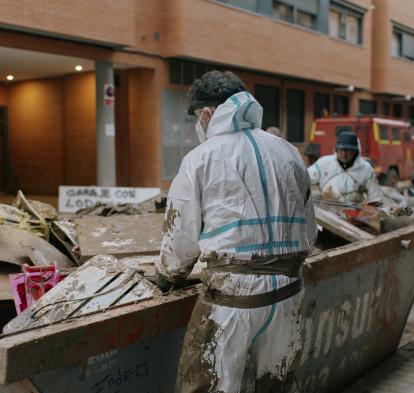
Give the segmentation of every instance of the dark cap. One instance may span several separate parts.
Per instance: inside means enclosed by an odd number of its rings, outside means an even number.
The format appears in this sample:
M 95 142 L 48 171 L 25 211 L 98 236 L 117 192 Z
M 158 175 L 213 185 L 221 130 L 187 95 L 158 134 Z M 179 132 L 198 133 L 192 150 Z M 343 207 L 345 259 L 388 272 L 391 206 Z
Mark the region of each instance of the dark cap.
M 195 80 L 189 91 L 189 106 L 186 112 L 190 115 L 194 115 L 194 110 L 200 109 L 207 106 L 216 107 L 225 102 L 228 98 L 237 93 L 247 90 L 245 85 L 241 79 L 233 73 L 228 71 L 225 72 L 214 70 L 205 74 L 199 79 Z
M 350 132 L 341 132 L 337 137 L 336 145 L 336 149 L 351 150 L 359 151 L 358 142 L 357 138 L 355 134 Z

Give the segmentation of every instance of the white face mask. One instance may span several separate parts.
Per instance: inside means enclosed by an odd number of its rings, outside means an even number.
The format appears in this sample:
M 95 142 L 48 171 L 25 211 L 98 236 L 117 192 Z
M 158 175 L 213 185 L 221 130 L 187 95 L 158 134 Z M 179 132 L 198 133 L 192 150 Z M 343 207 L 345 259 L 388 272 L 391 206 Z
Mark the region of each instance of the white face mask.
M 201 124 L 200 120 L 198 120 L 196 125 L 195 128 L 196 133 L 199 140 L 200 144 L 206 141 L 207 140 L 207 136 L 202 125 Z
M 201 114 L 199 118 L 195 127 L 195 130 L 200 143 L 200 144 L 206 141 L 207 139 L 207 134 L 208 122 L 205 128 L 203 126 L 201 122 L 202 117 L 204 114 L 202 111 Z M 209 108 L 205 108 L 209 111 L 210 115 L 211 116 L 212 116 L 212 112 Z

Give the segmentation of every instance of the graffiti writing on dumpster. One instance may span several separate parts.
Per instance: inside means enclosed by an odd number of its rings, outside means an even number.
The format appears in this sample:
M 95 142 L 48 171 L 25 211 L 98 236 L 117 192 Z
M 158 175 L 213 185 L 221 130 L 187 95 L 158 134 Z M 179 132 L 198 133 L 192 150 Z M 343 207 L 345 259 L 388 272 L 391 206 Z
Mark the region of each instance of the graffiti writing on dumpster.
M 98 381 L 91 387 L 91 393 L 116 393 L 120 392 L 123 385 L 129 384 L 134 382 L 138 379 L 149 375 L 148 363 L 140 363 L 133 367 L 121 369 L 118 368 L 108 373 Z
M 120 187 L 100 187 L 92 186 L 88 187 L 82 186 L 59 186 L 59 212 L 64 213 L 73 213 L 81 209 L 93 207 L 100 203 L 105 204 L 139 203 L 159 195 L 161 189 L 157 188 L 142 188 Z
M 315 301 L 308 304 L 308 317 L 303 320 L 303 350 L 301 360 L 301 365 L 305 365 L 308 360 L 310 364 L 318 364 L 319 368 L 314 374 L 307 373 L 305 379 L 300 382 L 302 391 L 308 393 L 319 391 L 321 387 L 332 385 L 332 378 L 338 379 L 357 372 L 369 361 L 369 357 L 375 349 L 371 347 L 366 337 L 369 335 L 387 337 L 387 330 L 393 328 L 397 320 L 400 299 L 399 288 L 399 280 L 395 272 L 395 264 L 390 262 L 382 273 L 378 273 L 375 287 L 369 291 L 363 292 L 359 297 L 343 295 L 343 300 L 340 304 L 317 313 L 312 312 L 316 306 Z M 339 357 L 334 357 L 340 348 L 344 348 Z M 317 318 L 312 318 L 312 315 L 317 315 Z

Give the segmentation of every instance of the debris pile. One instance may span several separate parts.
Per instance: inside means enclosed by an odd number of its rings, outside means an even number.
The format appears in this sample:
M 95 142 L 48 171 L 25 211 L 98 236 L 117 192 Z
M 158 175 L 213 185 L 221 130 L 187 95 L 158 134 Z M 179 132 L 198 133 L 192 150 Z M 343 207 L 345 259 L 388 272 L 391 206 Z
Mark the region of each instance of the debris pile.
M 60 217 L 54 207 L 39 201 L 28 200 L 20 190 L 12 205 L 0 204 L 0 309 L 8 308 L 8 312 L 1 315 L 5 318 L 0 320 L 0 328 L 6 324 L 14 313 L 10 311 L 14 304 L 19 315 L 6 326 L 3 333 L 9 333 L 43 324 L 56 323 L 65 318 L 70 318 L 145 299 L 161 292 L 146 278 L 154 278 L 154 257 L 159 254 L 165 198 L 161 196 L 138 204 L 99 204 L 93 208 L 83 209 L 77 213 Z M 33 318 L 34 306 L 38 310 Z M 38 299 L 30 308 L 30 302 Z
M 0 205 L 0 305 L 5 301 L 11 302 L 13 298 L 9 281 L 14 285 L 14 299 L 19 315 L 14 319 L 0 321 L 1 326 L 7 323 L 4 329 L 4 334 L 51 324 L 154 297 L 162 296 L 159 290 L 152 282 L 155 274 L 154 261 L 160 250 L 165 204 L 165 198 L 159 197 L 137 204 L 128 203 L 118 204 L 98 204 L 61 218 L 52 206 L 36 201 L 27 200 L 20 190 L 13 205 Z M 414 223 L 414 197 L 406 191 L 400 192 L 395 188 L 383 187 L 384 203 L 380 206 L 338 202 L 322 196 L 315 196 L 316 216 L 320 231 L 320 235 L 313 254 L 352 242 L 371 239 L 379 234 Z M 203 268 L 198 262 L 189 278 L 191 283 L 198 279 Z M 29 282 L 29 270 L 38 278 L 36 283 Z M 36 297 L 26 291 L 37 290 Z M 22 287 L 26 293 L 26 298 L 22 297 Z M 32 299 L 38 300 L 30 306 Z

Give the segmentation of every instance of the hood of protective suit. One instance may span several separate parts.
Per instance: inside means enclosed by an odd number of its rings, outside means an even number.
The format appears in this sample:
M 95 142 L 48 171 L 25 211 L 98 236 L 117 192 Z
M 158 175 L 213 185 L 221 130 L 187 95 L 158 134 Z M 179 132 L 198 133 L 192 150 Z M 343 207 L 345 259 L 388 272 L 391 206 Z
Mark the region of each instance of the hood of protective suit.
M 229 132 L 236 132 L 245 129 L 261 128 L 263 112 L 263 108 L 249 92 L 240 92 L 230 97 L 222 104 L 217 107 L 209 123 L 207 131 L 207 139 L 217 135 Z

